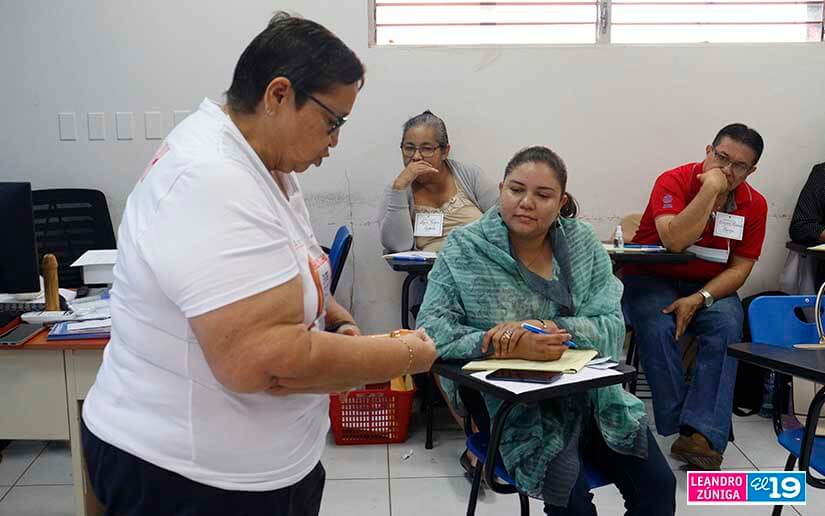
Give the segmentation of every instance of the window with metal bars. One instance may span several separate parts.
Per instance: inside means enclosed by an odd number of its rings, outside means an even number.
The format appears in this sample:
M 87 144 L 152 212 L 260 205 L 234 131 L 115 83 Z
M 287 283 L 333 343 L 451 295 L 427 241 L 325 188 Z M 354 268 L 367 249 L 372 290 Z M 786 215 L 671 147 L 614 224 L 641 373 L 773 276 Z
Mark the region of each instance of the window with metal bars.
M 597 44 L 616 43 L 620 44 L 774 42 L 825 42 L 825 0 L 576 0 L 530 1 L 505 0 L 494 2 L 417 0 L 370 0 L 371 44 L 385 46 L 424 45 Z

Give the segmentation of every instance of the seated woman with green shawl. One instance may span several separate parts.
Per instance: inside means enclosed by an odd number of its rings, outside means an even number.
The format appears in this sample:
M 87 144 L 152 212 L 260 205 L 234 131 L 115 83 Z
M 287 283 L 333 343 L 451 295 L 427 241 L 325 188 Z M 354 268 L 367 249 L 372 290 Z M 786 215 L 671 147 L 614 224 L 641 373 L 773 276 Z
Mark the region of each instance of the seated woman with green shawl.
M 439 356 L 448 359 L 475 359 L 488 356 L 556 361 L 566 349 L 564 342 L 572 338 L 580 348 L 595 350 L 618 361 L 625 330 L 620 304 L 622 285 L 612 274 L 610 259 L 590 226 L 575 220 L 576 203 L 566 191 L 567 170 L 561 158 L 546 147 L 529 147 L 516 154 L 508 163 L 500 190 L 499 205 L 488 210 L 479 221 L 451 233 L 433 269 L 417 323 L 435 340 Z M 675 514 L 675 478 L 649 429 L 644 404 L 617 385 L 540 403 L 516 406 L 507 418 L 500 449 L 504 464 L 522 492 L 544 500 L 547 515 L 596 515 L 583 465 L 584 461 L 609 477 L 623 494 L 628 515 L 658 516 Z M 523 321 L 546 328 L 550 335 L 536 335 L 520 328 Z M 484 397 L 490 415 L 495 414 L 501 402 Z M 453 403 L 457 403 L 454 386 L 442 379 Z

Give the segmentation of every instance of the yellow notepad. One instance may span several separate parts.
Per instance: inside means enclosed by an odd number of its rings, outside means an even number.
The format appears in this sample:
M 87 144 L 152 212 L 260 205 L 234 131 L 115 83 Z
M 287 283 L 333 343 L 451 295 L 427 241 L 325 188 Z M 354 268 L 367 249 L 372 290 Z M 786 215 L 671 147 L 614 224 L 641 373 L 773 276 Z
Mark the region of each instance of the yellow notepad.
M 560 372 L 567 373 L 576 373 L 586 366 L 590 361 L 598 355 L 597 350 L 587 350 L 567 349 L 558 361 L 534 361 L 519 359 L 490 359 L 486 360 L 472 361 L 463 366 L 463 370 L 473 371 L 505 369 Z

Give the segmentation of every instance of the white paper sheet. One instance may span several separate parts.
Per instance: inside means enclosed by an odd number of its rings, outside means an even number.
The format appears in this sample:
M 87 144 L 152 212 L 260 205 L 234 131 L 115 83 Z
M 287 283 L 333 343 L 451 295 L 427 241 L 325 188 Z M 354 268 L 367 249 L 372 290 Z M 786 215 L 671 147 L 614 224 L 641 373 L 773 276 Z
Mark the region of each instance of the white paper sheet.
M 86 252 L 71 265 L 70 267 L 100 265 L 112 265 L 116 262 L 117 254 L 117 249 L 111 250 L 90 250 Z
M 472 374 L 473 377 L 507 390 L 516 394 L 520 394 L 537 390 L 590 380 L 605 377 L 620 375 L 623 374 L 612 369 L 598 369 L 587 367 L 574 374 L 563 374 L 561 378 L 549 385 L 545 384 L 491 380 L 487 380 L 486 377 L 491 371 L 480 371 Z

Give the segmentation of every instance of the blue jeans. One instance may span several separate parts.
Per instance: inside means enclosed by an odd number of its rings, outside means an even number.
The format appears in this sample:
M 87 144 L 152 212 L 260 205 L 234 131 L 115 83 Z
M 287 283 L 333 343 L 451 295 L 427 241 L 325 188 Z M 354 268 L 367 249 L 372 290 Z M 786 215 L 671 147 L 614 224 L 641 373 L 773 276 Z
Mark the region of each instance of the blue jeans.
M 698 348 L 691 384 L 686 384 L 682 361 L 682 349 L 675 340 L 675 315 L 661 312 L 676 299 L 695 294 L 705 283 L 658 277 L 631 276 L 624 278 L 625 290 L 623 300 L 624 311 L 632 327 L 641 363 L 652 392 L 654 414 L 657 431 L 666 436 L 678 432 L 681 425 L 689 425 L 707 438 L 712 448 L 720 453 L 725 450 L 729 438 L 737 362 L 726 354 L 728 346 L 742 340 L 743 311 L 741 303 L 736 294 L 717 300 L 711 307 L 698 309 L 685 332 L 698 338 Z
M 583 442 L 580 448 L 580 473 L 573 487 L 567 507 L 559 507 L 545 504 L 544 513 L 550 516 L 597 516 L 597 510 L 592 502 L 593 496 L 581 460 L 607 475 L 620 491 L 624 499 L 627 516 L 674 516 L 676 509 L 675 495 L 676 487 L 676 479 L 651 432 L 647 430 L 648 446 L 648 458 L 643 459 L 618 453 L 609 448 L 598 430 L 592 432 L 587 442 Z M 591 428 L 597 429 L 594 422 Z

